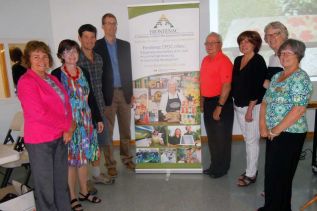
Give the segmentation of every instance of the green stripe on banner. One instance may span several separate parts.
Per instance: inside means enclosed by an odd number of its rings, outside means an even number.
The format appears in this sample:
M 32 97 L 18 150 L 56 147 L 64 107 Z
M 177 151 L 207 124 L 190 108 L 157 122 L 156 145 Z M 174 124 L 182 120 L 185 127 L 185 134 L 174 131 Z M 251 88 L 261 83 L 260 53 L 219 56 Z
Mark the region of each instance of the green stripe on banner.
M 190 8 L 199 8 L 199 3 L 194 3 L 190 4 L 176 4 L 170 5 L 172 4 L 162 5 L 157 5 L 145 6 L 129 7 L 128 9 L 129 19 L 145 14 L 154 12 L 158 11 L 167 10 L 179 9 Z
M 201 163 L 191 163 L 193 164 L 187 163 L 140 163 L 136 165 L 137 169 L 192 169 L 190 168 L 194 169 L 201 168 Z

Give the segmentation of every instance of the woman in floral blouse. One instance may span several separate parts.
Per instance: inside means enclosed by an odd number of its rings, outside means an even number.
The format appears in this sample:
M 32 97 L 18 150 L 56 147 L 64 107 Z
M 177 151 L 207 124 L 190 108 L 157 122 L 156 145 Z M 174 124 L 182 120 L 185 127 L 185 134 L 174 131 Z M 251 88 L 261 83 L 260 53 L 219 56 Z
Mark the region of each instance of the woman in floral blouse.
M 88 71 L 77 66 L 77 62 L 79 57 L 80 47 L 74 40 L 67 39 L 60 42 L 57 55 L 61 60 L 62 66 L 52 71 L 52 75 L 56 76 L 61 82 L 69 96 L 74 121 L 76 121 L 77 125 L 76 129 L 68 146 L 68 183 L 72 209 L 78 211 L 83 211 L 82 205 L 78 202 L 76 192 L 77 178 L 78 176 L 80 190 L 78 199 L 82 202 L 86 200 L 93 203 L 100 203 L 101 199 L 88 193 L 87 183 L 88 177 L 88 173 L 87 166 L 88 162 L 98 160 L 100 156 L 100 152 L 97 140 L 97 133 L 102 132 L 103 128 L 102 118 L 93 93 L 93 90 L 90 83 L 90 76 Z
M 307 123 L 305 115 L 308 102 L 312 92 L 312 84 L 308 75 L 304 70 L 300 69 L 299 65 L 301 60 L 304 56 L 306 45 L 300 41 L 292 39 L 287 39 L 281 46 L 278 51 L 278 55 L 284 71 L 278 73 L 273 76 L 270 86 L 267 90 L 261 105 L 260 116 L 260 130 L 261 136 L 267 138 L 266 147 L 265 174 L 265 205 L 257 210 L 262 211 L 267 210 L 291 211 L 292 182 L 298 163 L 300 155 L 307 132 Z

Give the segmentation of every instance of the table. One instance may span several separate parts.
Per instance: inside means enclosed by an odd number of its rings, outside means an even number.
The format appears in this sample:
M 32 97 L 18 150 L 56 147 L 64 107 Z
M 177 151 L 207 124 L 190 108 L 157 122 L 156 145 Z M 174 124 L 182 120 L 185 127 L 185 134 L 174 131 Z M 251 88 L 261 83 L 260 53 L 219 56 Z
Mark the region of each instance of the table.
M 310 109 L 314 109 L 315 111 L 315 120 L 314 131 L 313 144 L 312 161 L 312 170 L 314 174 L 317 174 L 317 164 L 316 157 L 317 141 L 317 109 L 316 111 L 317 107 L 317 101 L 312 101 L 308 104 L 307 108 Z
M 10 144 L 6 145 L 0 144 L 0 165 L 1 165 L 16 161 L 20 159 L 20 153 L 13 149 L 13 148 Z

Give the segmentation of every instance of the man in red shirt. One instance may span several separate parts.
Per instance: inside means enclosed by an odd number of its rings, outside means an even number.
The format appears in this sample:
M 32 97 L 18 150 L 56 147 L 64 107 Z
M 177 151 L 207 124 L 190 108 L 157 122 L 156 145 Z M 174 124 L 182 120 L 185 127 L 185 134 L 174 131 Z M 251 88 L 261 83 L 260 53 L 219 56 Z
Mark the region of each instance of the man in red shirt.
M 213 178 L 217 178 L 226 174 L 230 166 L 231 154 L 232 133 L 234 113 L 232 99 L 230 96 L 232 73 L 233 64 L 228 57 L 222 53 L 222 40 L 220 35 L 212 31 L 207 37 L 205 43 L 206 51 L 208 55 L 203 59 L 200 72 L 201 94 L 203 101 L 204 123 L 208 139 L 208 143 L 211 159 L 210 167 L 202 172 Z

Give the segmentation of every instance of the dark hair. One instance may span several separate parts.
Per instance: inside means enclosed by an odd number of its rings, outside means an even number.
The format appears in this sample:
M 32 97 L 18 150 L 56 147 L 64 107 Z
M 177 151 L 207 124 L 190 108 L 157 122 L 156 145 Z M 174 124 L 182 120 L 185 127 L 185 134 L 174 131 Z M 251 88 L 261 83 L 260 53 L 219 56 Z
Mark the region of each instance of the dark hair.
M 80 47 L 78 43 L 76 41 L 68 39 L 66 39 L 61 41 L 58 47 L 58 51 L 57 56 L 61 61 L 64 64 L 65 61 L 64 60 L 62 57 L 63 54 L 65 50 L 67 50 L 76 49 L 79 54 L 80 50 Z
M 81 38 L 83 33 L 84 32 L 86 31 L 94 33 L 96 38 L 97 33 L 97 31 L 96 27 L 90 24 L 85 24 L 81 26 L 80 26 L 78 30 L 78 33 Z
M 21 62 L 22 60 L 23 54 L 21 49 L 17 47 L 13 47 L 15 48 L 10 48 L 9 50 L 10 58 L 12 62 Z
M 306 46 L 305 46 L 304 42 L 298 40 L 292 39 L 287 39 L 280 47 L 277 53 L 278 57 L 279 56 L 281 55 L 281 51 L 286 50 L 284 49 L 290 48 L 292 52 L 294 52 L 298 59 L 298 62 L 302 61 L 301 60 L 305 55 Z
M 46 54 L 48 54 L 47 55 L 49 59 L 49 66 L 52 67 L 53 63 L 53 59 L 51 53 L 51 51 L 48 45 L 41 41 L 33 40 L 27 43 L 25 48 L 24 50 L 24 54 L 23 58 L 24 58 L 25 65 L 29 68 L 31 67 L 30 57 L 31 53 L 36 51 L 40 51 Z
M 102 25 L 104 25 L 104 21 L 107 17 L 110 18 L 114 18 L 116 21 L 117 23 L 117 20 L 115 16 L 111 13 L 105 13 L 107 14 L 103 15 L 102 20 Z
M 245 31 L 241 33 L 240 34 L 237 39 L 238 46 L 244 39 L 248 39 L 248 41 L 252 43 L 254 46 L 254 53 L 258 53 L 261 47 L 262 41 L 260 34 L 256 31 Z

